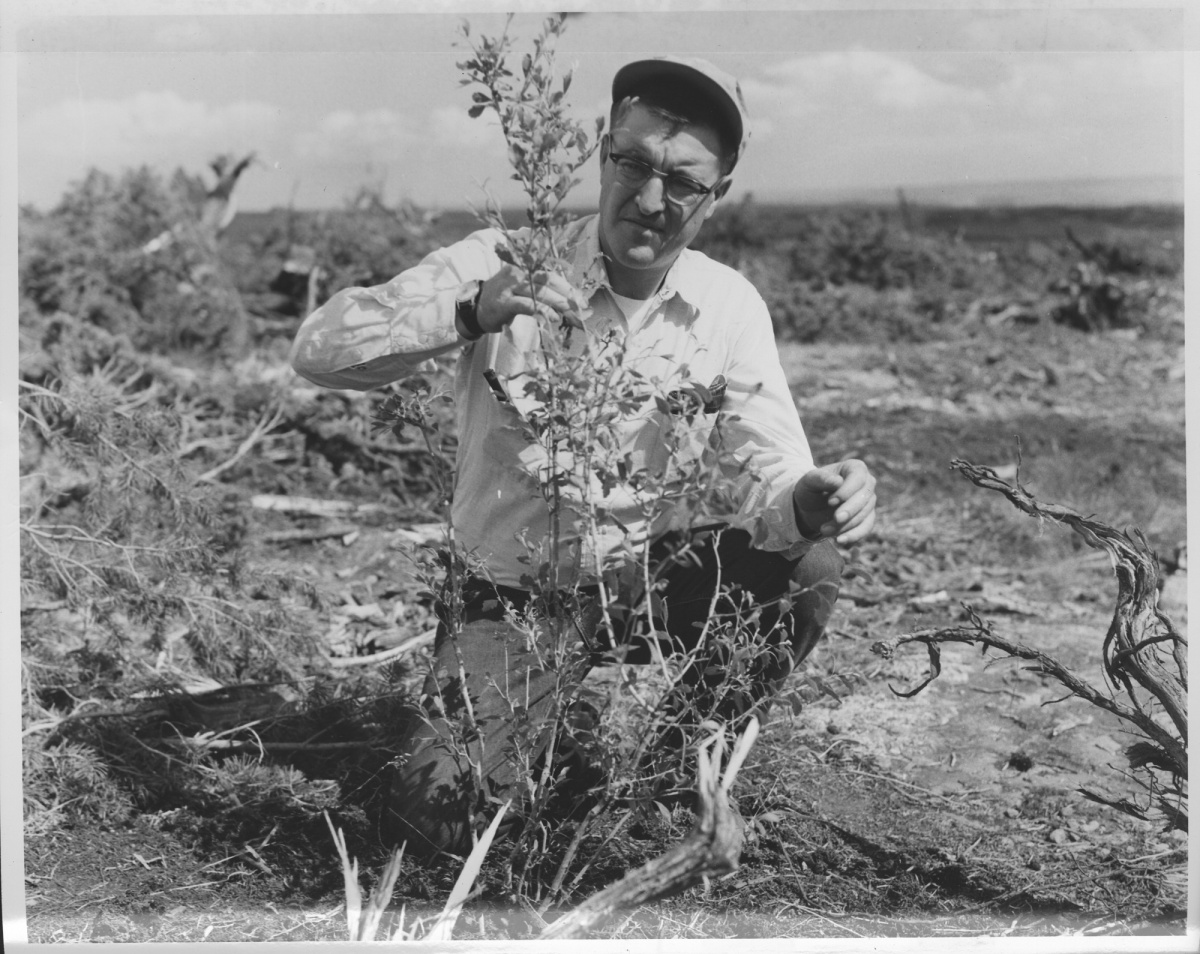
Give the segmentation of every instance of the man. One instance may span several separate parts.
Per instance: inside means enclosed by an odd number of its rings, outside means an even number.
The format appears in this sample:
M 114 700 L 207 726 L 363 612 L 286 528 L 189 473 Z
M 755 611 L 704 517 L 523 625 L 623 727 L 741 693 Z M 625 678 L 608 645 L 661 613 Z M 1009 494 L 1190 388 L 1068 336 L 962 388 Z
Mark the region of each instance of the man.
M 582 325 L 587 335 L 621 335 L 628 355 L 654 358 L 656 380 L 665 390 L 684 384 L 716 385 L 704 418 L 732 473 L 740 507 L 719 530 L 682 531 L 652 541 L 651 557 L 664 584 L 655 602 L 675 648 L 695 651 L 719 584 L 752 596 L 763 608 L 756 627 L 775 641 L 755 664 L 750 688 L 712 700 L 707 710 L 731 721 L 772 697 L 795 664 L 813 650 L 836 599 L 842 564 L 833 542 L 849 545 L 869 535 L 875 520 L 874 479 L 860 460 L 815 466 L 780 364 L 765 303 L 744 277 L 688 248 L 727 191 L 748 136 L 746 111 L 736 81 L 704 60 L 663 57 L 627 64 L 614 77 L 610 129 L 600 143 L 601 188 L 598 215 L 573 224 L 562 239 L 571 259 L 570 275 L 545 274 L 529 277 L 496 256 L 497 232 L 485 230 L 436 253 L 383 286 L 341 290 L 304 322 L 293 348 L 293 365 L 302 376 L 325 386 L 367 389 L 413 374 L 430 357 L 459 350 L 455 388 L 459 443 L 452 518 L 458 542 L 485 561 L 486 577 L 467 582 L 462 622 L 456 640 L 442 632 L 435 648 L 442 708 L 410 731 L 391 797 L 390 823 L 412 850 L 461 852 L 470 846 L 471 774 L 449 740 L 447 717 L 461 716 L 467 701 L 486 744 L 472 753 L 493 790 L 515 792 L 523 782 L 504 750 L 514 731 L 512 697 L 520 696 L 533 724 L 549 709 L 554 676 L 505 609 L 530 606 L 528 542 L 548 533 L 547 504 L 529 485 L 528 440 L 514 423 L 512 402 L 493 394 L 488 381 L 517 379 L 537 345 L 536 311 Z M 628 422 L 621 446 L 649 470 L 662 466 L 661 406 Z M 683 682 L 696 693 L 725 691 L 709 685 L 728 649 L 719 639 L 699 653 Z M 601 547 L 650 533 L 643 514 L 614 505 L 610 524 L 600 528 Z M 571 621 L 585 642 L 598 637 L 598 612 L 585 604 Z M 573 288 L 594 290 L 582 316 L 573 301 Z M 688 557 L 676 558 L 682 537 Z

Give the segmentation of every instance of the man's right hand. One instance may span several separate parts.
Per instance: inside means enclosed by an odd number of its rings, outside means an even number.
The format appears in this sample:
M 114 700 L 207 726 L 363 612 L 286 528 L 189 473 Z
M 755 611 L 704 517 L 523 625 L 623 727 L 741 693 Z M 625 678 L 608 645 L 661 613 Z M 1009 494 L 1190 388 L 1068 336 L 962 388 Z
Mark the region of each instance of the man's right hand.
M 555 318 L 573 327 L 582 327 L 577 308 L 572 300 L 573 288 L 561 275 L 543 272 L 532 275 L 533 289 L 527 272 L 513 265 L 504 264 L 498 272 L 483 283 L 476 311 L 477 322 L 486 334 L 500 332 L 519 315 L 534 315 L 539 312 L 547 318 Z

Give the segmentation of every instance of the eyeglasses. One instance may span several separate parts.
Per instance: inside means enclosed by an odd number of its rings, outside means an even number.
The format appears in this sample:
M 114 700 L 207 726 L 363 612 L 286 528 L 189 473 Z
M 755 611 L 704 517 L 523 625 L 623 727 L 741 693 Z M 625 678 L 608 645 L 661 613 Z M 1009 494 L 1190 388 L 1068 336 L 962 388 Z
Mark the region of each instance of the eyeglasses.
M 652 165 L 634 157 L 610 151 L 607 156 L 614 164 L 618 177 L 626 184 L 638 190 L 652 177 L 662 179 L 664 184 L 664 195 L 667 200 L 678 206 L 689 207 L 698 203 L 713 192 L 720 184 L 721 180 L 712 186 L 708 187 L 685 175 L 666 173 L 656 169 Z

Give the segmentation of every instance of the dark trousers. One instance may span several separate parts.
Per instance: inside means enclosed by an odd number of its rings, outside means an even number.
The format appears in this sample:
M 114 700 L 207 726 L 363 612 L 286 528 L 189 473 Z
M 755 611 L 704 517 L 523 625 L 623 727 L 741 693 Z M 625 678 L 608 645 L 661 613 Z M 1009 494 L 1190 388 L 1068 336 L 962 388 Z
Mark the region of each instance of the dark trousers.
M 812 651 L 822 634 L 838 595 L 843 562 L 833 544 L 823 540 L 794 560 L 752 547 L 747 532 L 727 530 L 659 539 L 650 551 L 655 576 L 652 626 L 617 604 L 606 616 L 596 599 L 584 598 L 571 607 L 545 607 L 532 602 L 529 593 L 474 581 L 464 588 L 461 627 L 453 640 L 443 625 L 434 648 L 435 667 L 426 684 L 429 712 L 409 727 L 385 812 L 385 830 L 417 855 L 470 850 L 470 811 L 479 794 L 473 763 L 494 794 L 520 799 L 530 768 L 529 756 L 538 752 L 566 659 L 554 657 L 552 629 L 567 626 L 572 679 L 582 679 L 592 664 L 649 662 L 655 656 L 648 639 L 657 639 L 665 650 L 689 651 L 692 659 L 665 710 L 680 717 L 661 726 L 660 748 L 679 749 L 688 735 L 687 719 L 699 716 L 731 722 L 771 700 L 794 667 Z M 468 714 L 477 732 L 454 738 L 450 725 Z M 641 604 L 636 581 L 618 599 L 631 606 Z M 735 662 L 744 676 L 734 681 L 727 677 Z M 512 751 L 524 751 L 526 763 L 513 762 Z

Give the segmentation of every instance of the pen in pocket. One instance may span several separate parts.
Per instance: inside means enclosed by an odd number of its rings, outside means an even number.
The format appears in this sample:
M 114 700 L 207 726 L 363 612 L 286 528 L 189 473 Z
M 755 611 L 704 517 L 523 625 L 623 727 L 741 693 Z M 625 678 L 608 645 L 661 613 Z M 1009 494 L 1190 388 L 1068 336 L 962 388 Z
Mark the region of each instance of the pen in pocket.
M 498 377 L 494 369 L 488 368 L 483 371 L 483 375 L 490 388 L 500 402 L 508 404 L 511 402 L 509 397 Z

